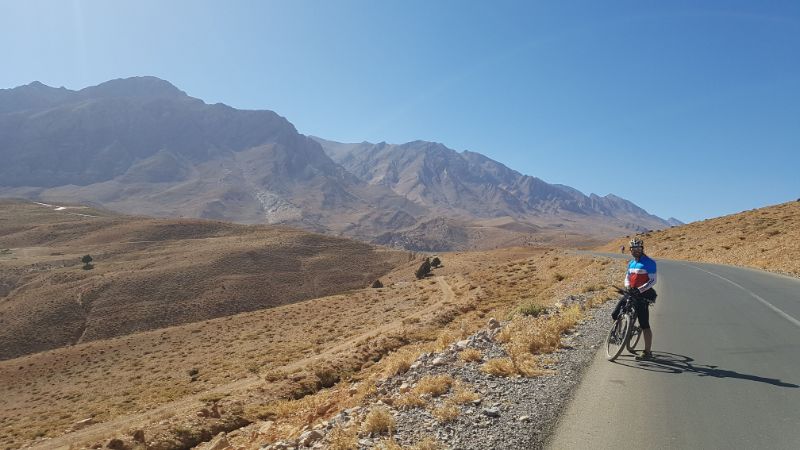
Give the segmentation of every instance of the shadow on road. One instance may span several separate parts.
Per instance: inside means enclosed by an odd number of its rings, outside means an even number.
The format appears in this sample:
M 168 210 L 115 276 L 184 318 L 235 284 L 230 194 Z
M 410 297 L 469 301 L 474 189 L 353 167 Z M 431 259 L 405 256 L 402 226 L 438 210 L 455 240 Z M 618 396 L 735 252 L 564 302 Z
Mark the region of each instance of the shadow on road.
M 777 379 L 745 374 L 730 370 L 722 369 L 714 365 L 697 364 L 692 357 L 666 352 L 659 352 L 653 351 L 653 360 L 641 361 L 635 361 L 631 355 L 629 358 L 622 357 L 616 360 L 615 363 L 626 366 L 639 369 L 665 373 L 672 373 L 676 374 L 685 373 L 691 373 L 701 376 L 706 376 L 718 378 L 733 378 L 770 384 L 778 387 L 799 388 L 798 384 L 787 383 Z

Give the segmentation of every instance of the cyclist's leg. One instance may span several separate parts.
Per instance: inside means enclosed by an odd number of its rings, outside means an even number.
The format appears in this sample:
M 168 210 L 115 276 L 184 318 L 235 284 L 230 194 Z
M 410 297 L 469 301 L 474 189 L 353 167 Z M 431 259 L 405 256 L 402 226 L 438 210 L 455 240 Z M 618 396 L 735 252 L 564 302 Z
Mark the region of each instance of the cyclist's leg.
M 638 299 L 635 303 L 635 308 L 644 339 L 645 347 L 644 351 L 648 353 L 651 351 L 652 341 L 652 331 L 649 322 L 649 309 L 647 303 L 644 299 Z

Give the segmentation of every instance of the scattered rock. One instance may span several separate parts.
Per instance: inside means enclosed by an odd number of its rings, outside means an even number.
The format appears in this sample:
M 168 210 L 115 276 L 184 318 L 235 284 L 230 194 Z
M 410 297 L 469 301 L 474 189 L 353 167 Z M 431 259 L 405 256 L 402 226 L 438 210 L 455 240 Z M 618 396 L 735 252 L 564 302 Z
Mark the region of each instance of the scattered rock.
M 114 438 L 109 441 L 106 445 L 107 448 L 114 450 L 129 450 L 129 448 L 125 443 L 125 442 L 120 439 Z
M 482 413 L 487 416 L 495 418 L 500 417 L 500 412 L 499 408 L 495 407 L 492 407 L 488 408 L 484 408 L 482 409 Z
M 269 433 L 273 426 L 274 422 L 272 421 L 265 421 L 260 427 L 258 431 L 259 434 L 265 434 Z
M 321 439 L 322 439 L 323 435 L 322 433 L 316 430 L 310 430 L 305 432 L 300 436 L 299 440 L 300 444 L 304 445 L 304 446 L 308 447 L 312 445 Z
M 210 441 L 205 450 L 223 450 L 230 446 L 230 445 L 225 432 L 220 432 L 215 438 Z
M 144 431 L 140 429 L 135 431 L 134 431 L 132 435 L 134 442 L 143 443 L 145 442 L 145 438 Z
M 71 427 L 73 431 L 81 429 L 89 425 L 96 423 L 94 419 L 90 417 L 77 422 Z

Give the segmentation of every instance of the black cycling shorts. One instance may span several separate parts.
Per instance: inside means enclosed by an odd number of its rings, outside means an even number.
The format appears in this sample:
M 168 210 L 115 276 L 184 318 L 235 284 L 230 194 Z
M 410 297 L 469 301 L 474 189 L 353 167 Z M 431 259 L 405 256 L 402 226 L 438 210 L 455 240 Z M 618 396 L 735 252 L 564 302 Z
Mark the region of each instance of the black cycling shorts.
M 640 328 L 645 329 L 650 329 L 649 318 L 649 310 L 648 306 L 650 302 L 654 302 L 657 296 L 655 290 L 651 288 L 646 291 L 634 302 L 634 306 L 639 322 Z

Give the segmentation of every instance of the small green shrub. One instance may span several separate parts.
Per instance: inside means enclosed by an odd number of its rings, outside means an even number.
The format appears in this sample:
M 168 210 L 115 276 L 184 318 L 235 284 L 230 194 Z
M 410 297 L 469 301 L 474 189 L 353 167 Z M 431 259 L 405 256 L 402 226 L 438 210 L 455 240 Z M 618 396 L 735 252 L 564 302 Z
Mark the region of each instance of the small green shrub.
M 530 303 L 523 305 L 519 308 L 519 312 L 523 315 L 528 316 L 537 317 L 542 314 L 547 312 L 547 308 L 541 305 L 533 303 Z

